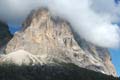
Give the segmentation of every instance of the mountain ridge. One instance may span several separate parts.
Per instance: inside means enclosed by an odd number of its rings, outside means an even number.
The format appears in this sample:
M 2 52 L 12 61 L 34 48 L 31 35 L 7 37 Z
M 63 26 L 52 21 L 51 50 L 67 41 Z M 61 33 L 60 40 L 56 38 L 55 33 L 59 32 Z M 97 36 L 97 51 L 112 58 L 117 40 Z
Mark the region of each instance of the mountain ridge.
M 22 50 L 26 51 L 33 55 L 37 57 L 37 59 L 44 61 L 43 63 L 45 64 L 61 62 L 66 63 L 71 63 L 76 65 L 80 67 L 86 68 L 92 70 L 104 73 L 105 74 L 112 75 L 116 76 L 116 72 L 114 67 L 112 63 L 111 62 L 111 58 L 109 53 L 108 50 L 103 48 L 97 47 L 81 38 L 72 30 L 69 23 L 63 19 L 62 19 L 58 17 L 53 17 L 49 11 L 50 10 L 46 9 L 42 8 L 43 9 L 36 10 L 31 13 L 26 20 L 23 25 L 23 27 L 20 32 L 16 32 L 14 36 L 7 45 L 5 51 L 7 54 L 7 55 L 11 54 L 11 52 Z M 6 58 L 5 62 L 7 60 Z M 32 64 L 34 64 L 33 62 Z M 13 61 L 14 63 L 14 60 Z M 24 63 L 24 60 L 23 61 Z

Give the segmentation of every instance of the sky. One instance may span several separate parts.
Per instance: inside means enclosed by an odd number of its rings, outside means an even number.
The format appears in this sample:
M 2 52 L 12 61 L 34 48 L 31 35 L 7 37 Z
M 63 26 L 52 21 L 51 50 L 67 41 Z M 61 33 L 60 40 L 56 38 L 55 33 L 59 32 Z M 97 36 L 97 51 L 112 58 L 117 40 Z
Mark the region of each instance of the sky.
M 119 75 L 120 75 L 120 62 L 119 64 L 120 56 L 120 50 L 119 52 L 120 44 L 120 26 L 119 28 L 120 20 L 120 0 L 24 0 L 24 2 L 21 0 L 0 0 L 0 18 L 8 23 L 10 27 L 10 29 L 14 34 L 14 31 L 19 30 L 20 24 L 24 21 L 27 16 L 31 11 L 31 10 L 36 9 L 40 7 L 45 7 L 49 9 L 53 17 L 54 16 L 58 16 L 68 21 L 72 26 L 72 27 L 79 35 L 80 36 L 87 41 L 88 41 L 98 46 L 106 48 L 110 48 L 110 52 L 111 52 L 113 58 L 113 62 L 115 65 Z M 118 48 L 118 50 L 113 49 L 115 48 Z
M 110 53 L 111 53 L 112 61 L 117 71 L 117 73 L 120 77 L 120 49 L 109 49 Z

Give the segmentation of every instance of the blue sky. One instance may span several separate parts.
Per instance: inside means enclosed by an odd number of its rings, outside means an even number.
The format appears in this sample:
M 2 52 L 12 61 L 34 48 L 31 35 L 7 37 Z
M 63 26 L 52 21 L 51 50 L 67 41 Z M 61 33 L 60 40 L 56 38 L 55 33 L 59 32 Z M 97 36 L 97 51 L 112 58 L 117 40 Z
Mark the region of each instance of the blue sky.
M 110 52 L 112 57 L 112 61 L 115 66 L 116 69 L 119 76 L 120 76 L 120 49 L 111 49 L 109 50 Z
M 112 57 L 112 61 L 117 71 L 117 73 L 120 77 L 120 49 L 109 49 L 110 52 Z M 115 1 L 118 5 L 120 2 L 119 3 L 120 0 L 115 0 Z M 119 24 L 120 26 L 120 23 L 118 23 Z
M 21 25 L 17 25 L 9 24 L 10 28 L 9 26 L 9 29 L 13 35 L 16 31 L 19 31 L 21 27 L 19 26 Z M 16 28 L 16 26 L 17 26 L 17 27 Z

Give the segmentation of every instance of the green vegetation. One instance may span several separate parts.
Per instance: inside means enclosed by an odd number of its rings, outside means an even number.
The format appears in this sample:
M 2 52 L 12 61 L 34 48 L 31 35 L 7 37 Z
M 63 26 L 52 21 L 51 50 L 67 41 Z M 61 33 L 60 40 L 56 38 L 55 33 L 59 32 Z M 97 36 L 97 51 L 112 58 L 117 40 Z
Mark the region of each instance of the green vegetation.
M 105 75 L 101 73 L 96 72 L 82 68 L 80 68 L 72 64 L 68 64 L 56 65 L 50 65 L 52 64 L 47 65 L 39 66 L 41 65 L 37 66 L 39 65 L 31 66 L 23 66 L 9 65 L 3 64 L 5 65 L 0 65 L 0 80 L 120 80 L 120 79 L 116 78 L 112 76 Z

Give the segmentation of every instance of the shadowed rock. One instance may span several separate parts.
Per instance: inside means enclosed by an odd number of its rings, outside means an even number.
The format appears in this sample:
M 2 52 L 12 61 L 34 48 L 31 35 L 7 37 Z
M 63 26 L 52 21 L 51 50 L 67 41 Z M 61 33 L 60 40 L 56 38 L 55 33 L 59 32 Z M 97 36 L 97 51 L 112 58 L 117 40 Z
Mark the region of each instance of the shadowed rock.
M 12 37 L 12 34 L 10 32 L 7 24 L 1 21 L 0 22 L 0 49 L 1 51 L 0 52 L 4 51 L 2 50 Z

